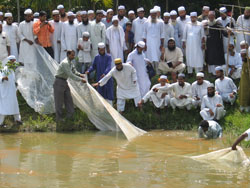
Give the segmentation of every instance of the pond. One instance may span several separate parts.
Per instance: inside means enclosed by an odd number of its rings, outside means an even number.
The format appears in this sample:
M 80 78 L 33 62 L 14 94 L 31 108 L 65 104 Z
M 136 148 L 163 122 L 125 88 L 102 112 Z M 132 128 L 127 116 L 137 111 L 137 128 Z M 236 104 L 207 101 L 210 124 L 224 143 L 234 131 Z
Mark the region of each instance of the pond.
M 123 188 L 152 188 L 164 188 L 168 187 L 172 188 L 187 187 L 194 188 L 221 187 L 239 187 L 241 188 L 250 186 L 250 168 L 244 169 L 240 166 L 236 165 L 222 166 L 217 168 L 216 165 L 200 163 L 189 158 L 191 156 L 202 154 L 224 148 L 229 146 L 226 138 L 214 140 L 203 140 L 197 139 L 197 133 L 189 131 L 153 131 L 130 142 L 129 143 L 121 133 L 101 132 L 88 132 L 61 134 L 62 133 L 32 133 L 0 134 L 0 187 L 37 188 L 58 188 L 98 188 L 102 187 Z M 245 149 L 246 154 L 250 157 L 250 149 Z

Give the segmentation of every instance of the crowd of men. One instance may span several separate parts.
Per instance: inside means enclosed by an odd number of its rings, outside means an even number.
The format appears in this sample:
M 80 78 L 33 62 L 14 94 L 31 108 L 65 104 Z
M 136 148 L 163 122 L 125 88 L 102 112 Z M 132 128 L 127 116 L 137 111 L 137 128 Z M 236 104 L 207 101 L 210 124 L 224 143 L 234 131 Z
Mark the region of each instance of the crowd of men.
M 246 7 L 243 14 L 238 17 L 237 21 L 228 15 L 227 7 L 221 7 L 219 11 L 220 17 L 216 18 L 216 12 L 211 10 L 207 5 L 202 8 L 202 13 L 199 17 L 196 12 L 192 12 L 188 16 L 184 6 L 162 14 L 160 6 L 156 6 L 149 11 L 149 16 L 145 18 L 145 12 L 142 7 L 137 9 L 136 13 L 132 10 L 128 12 L 127 17 L 125 6 L 120 5 L 116 16 L 112 9 L 105 10 L 97 10 L 79 11 L 75 14 L 71 11 L 66 12 L 63 5 L 59 5 L 52 13 L 52 17 L 48 22 L 47 12 L 33 13 L 31 9 L 24 10 L 25 20 L 19 24 L 13 22 L 13 17 L 11 13 L 0 13 L 0 61 L 13 58 L 27 66 L 30 57 L 35 53 L 35 43 L 43 47 L 51 57 L 55 59 L 59 65 L 54 86 L 54 92 L 57 121 L 63 119 L 62 110 L 64 102 L 69 116 L 74 113 L 73 102 L 67 82 L 68 78 L 78 81 L 86 82 L 85 74 L 92 78 L 96 75 L 96 83 L 93 84 L 101 95 L 112 105 L 116 96 L 117 100 L 117 109 L 120 113 L 124 113 L 126 99 L 133 99 L 136 107 L 141 107 L 148 101 L 152 101 L 155 107 L 159 109 L 171 106 L 173 110 L 177 108 L 201 108 L 200 114 L 203 120 L 207 122 L 211 120 L 219 120 L 225 116 L 224 102 L 233 105 L 236 99 L 238 89 L 234 83 L 234 79 L 241 79 L 239 94 L 241 111 L 250 112 L 249 61 L 250 50 L 249 46 L 250 38 L 249 34 L 250 26 L 250 7 Z M 205 64 L 209 73 L 217 77 L 214 84 L 204 79 Z M 193 83 L 187 83 L 184 78 L 192 76 L 195 71 L 197 80 Z M 151 77 L 159 74 L 159 83 L 151 87 Z M 5 115 L 14 115 L 1 109 L 1 125 Z M 115 96 L 113 92 L 114 83 L 112 78 L 116 79 L 117 87 Z M 2 75 L 2 82 L 7 82 L 6 76 Z M 172 77 L 170 84 L 167 75 Z M 188 76 L 184 75 L 185 70 Z

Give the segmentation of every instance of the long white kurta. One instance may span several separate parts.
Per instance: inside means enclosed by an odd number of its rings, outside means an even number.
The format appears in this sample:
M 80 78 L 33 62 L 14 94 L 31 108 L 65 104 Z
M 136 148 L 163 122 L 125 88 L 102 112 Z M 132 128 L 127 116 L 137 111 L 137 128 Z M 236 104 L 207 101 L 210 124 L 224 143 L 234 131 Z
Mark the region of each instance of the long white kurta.
M 175 42 L 177 47 L 181 48 L 181 45 L 179 39 L 179 32 L 180 28 L 179 30 L 180 25 L 179 27 L 179 22 L 178 22 L 175 20 L 176 21 L 170 20 L 171 25 L 174 27 L 174 36 Z
M 111 77 L 114 77 L 116 79 L 117 85 L 117 98 L 120 99 L 133 99 L 139 97 L 140 97 L 140 93 L 139 88 L 137 81 L 136 71 L 131 65 L 127 64 L 123 64 L 123 69 L 120 71 L 117 70 L 116 67 L 113 67 L 109 73 L 99 81 L 100 85 L 101 86 L 105 85 Z M 133 82 L 135 81 L 136 83 Z
M 235 98 L 234 96 L 234 98 L 230 98 L 229 95 L 234 92 L 237 93 L 237 88 L 232 79 L 228 77 L 224 77 L 224 79 L 223 80 L 219 79 L 216 79 L 215 84 L 215 88 L 219 95 L 222 97 L 223 101 L 228 102 L 234 102 Z
M 158 88 L 162 87 L 161 84 L 157 84 L 153 86 L 149 92 L 148 90 L 148 92 L 143 98 L 145 104 L 148 100 L 151 100 L 153 103 L 157 108 L 161 108 L 165 106 L 169 106 L 168 105 L 170 101 L 170 96 L 169 94 L 167 95 L 163 98 L 162 99 L 162 94 L 165 92 L 160 91 L 156 92 L 152 91 L 156 88 L 158 89 Z M 168 86 L 170 85 L 166 83 L 166 86 Z
M 137 18 L 134 20 L 133 19 L 132 26 L 132 31 L 134 34 L 134 41 L 136 45 L 139 41 L 143 41 L 143 37 L 144 23 L 148 20 L 145 17 L 141 19 L 139 17 Z
M 3 31 L 7 34 L 10 41 L 10 55 L 14 55 L 15 56 L 17 61 L 18 61 L 18 50 L 17 43 L 21 42 L 20 41 L 18 33 L 18 26 L 16 24 L 8 25 L 9 24 L 4 24 L 3 27 Z
M 185 26 L 183 34 L 183 38 L 182 41 L 185 42 L 186 42 L 186 56 L 187 66 L 189 67 L 198 68 L 202 68 L 204 59 L 202 50 L 201 45 L 202 47 L 202 38 L 204 38 L 205 37 L 204 32 L 204 30 L 200 22 L 193 23 L 189 22 L 185 25 Z
M 64 60 L 65 59 L 67 55 L 65 54 L 67 53 L 66 51 L 74 50 L 76 53 L 78 40 L 77 35 L 77 25 L 75 24 L 70 25 L 68 21 L 63 23 L 62 24 L 61 41 L 61 48 L 60 61 Z
M 150 89 L 151 83 L 149 77 L 147 73 L 147 69 L 146 67 L 147 65 L 145 61 L 145 57 L 144 53 L 140 54 L 139 55 L 137 49 L 135 49 L 128 55 L 127 62 L 132 64 L 136 71 L 138 82 L 140 90 L 141 96 L 142 98 Z
M 203 119 L 206 120 L 211 120 L 216 119 L 218 120 L 225 115 L 226 111 L 224 109 L 222 98 L 220 95 L 214 94 L 216 95 L 212 97 L 204 96 L 202 100 L 201 109 L 200 113 Z M 209 112 L 210 108 L 213 112 L 214 114 L 212 117 Z M 216 107 L 217 104 L 221 104 L 223 106 L 221 107 Z
M 8 46 L 10 46 L 10 41 L 7 34 L 6 33 L 2 31 L 0 34 L 0 62 L 4 62 L 2 61 L 8 57 L 7 45 Z
M 235 66 L 236 70 L 234 72 L 231 77 L 234 79 L 237 79 L 241 77 L 242 65 L 242 59 L 240 53 L 235 52 L 234 56 L 231 56 L 229 53 L 228 60 L 228 65 L 231 66 Z M 228 73 L 230 73 L 231 69 L 232 68 L 228 68 Z M 225 59 L 227 62 L 227 54 L 225 54 Z
M 95 19 L 94 21 L 91 22 L 90 29 L 90 38 L 92 45 L 92 53 L 91 51 L 92 61 L 94 58 L 98 53 L 98 43 L 102 42 L 105 43 L 106 33 L 106 28 L 104 24 L 102 22 L 96 23 Z
M 236 24 L 236 28 L 239 30 L 248 30 L 249 32 L 250 24 L 250 19 L 246 20 L 245 18 L 244 20 L 244 15 L 240 15 L 237 20 Z M 246 33 L 244 38 L 244 33 L 242 32 L 238 33 L 237 32 L 236 39 L 237 43 L 236 44 L 236 48 L 237 52 L 240 52 L 241 48 L 240 47 L 240 42 L 246 40 L 250 45 L 250 35 L 246 35 Z
M 122 27 L 118 25 L 118 27 L 116 27 L 112 25 L 112 26 L 109 27 L 106 32 L 106 37 L 107 41 L 106 42 L 109 46 L 111 56 L 113 61 L 112 62 L 117 58 L 121 58 L 123 61 L 123 52 L 126 48 L 125 47 L 125 35 L 124 31 Z M 112 64 L 112 68 L 114 66 L 113 62 Z
M 90 34 L 90 23 L 86 25 L 85 25 L 82 23 L 81 23 L 77 25 L 77 29 L 78 39 L 83 37 L 83 32 L 89 32 Z
M 181 43 L 183 36 L 184 29 L 186 24 L 191 21 L 190 16 L 188 15 L 186 15 L 186 17 L 183 21 L 179 16 L 176 20 L 178 24 L 178 31 L 179 39 L 180 43 Z M 182 44 L 181 47 L 182 49 Z
M 24 21 L 20 23 L 18 32 L 20 40 L 21 40 L 20 46 L 19 57 L 19 62 L 20 62 L 24 63 L 24 67 L 27 68 L 32 69 L 36 69 L 34 61 L 35 58 L 36 60 L 36 50 L 34 44 L 33 24 L 33 22 L 28 22 Z M 27 39 L 33 42 L 33 44 L 31 45 L 27 42 L 23 40 L 26 39 Z
M 203 84 L 199 85 L 198 84 L 196 80 L 192 85 L 192 89 L 193 105 L 195 106 L 200 105 L 202 100 L 205 95 L 207 95 L 207 88 L 210 83 L 209 81 L 205 80 L 203 80 Z M 196 100 L 196 97 L 199 97 L 200 99 L 201 100 Z
M 146 55 L 148 59 L 152 62 L 159 62 L 160 57 L 161 53 L 160 48 L 161 43 L 161 39 L 164 39 L 164 24 L 161 20 L 160 22 L 158 19 L 156 23 L 152 23 L 150 18 L 144 24 L 143 40 L 144 39 L 146 39 L 147 48 Z
M 16 90 L 15 79 L 15 74 L 12 70 L 9 76 L 8 74 L 8 81 L 2 81 L 2 78 L 6 76 L 4 73 L 0 73 L 0 115 L 14 115 L 19 114 L 19 108 L 16 94 L 17 88 Z M 5 66 L 4 69 L 6 71 L 9 69 Z
M 174 38 L 174 28 L 172 24 L 171 23 L 165 24 L 164 22 L 164 36 L 165 34 L 164 39 L 164 47 L 166 48 L 168 46 L 168 42 L 169 38 Z
M 54 28 L 54 32 L 52 33 L 51 34 L 52 47 L 54 51 L 54 59 L 59 63 L 60 63 L 60 59 L 61 47 L 61 43 L 57 42 L 60 41 L 61 41 L 62 23 L 63 24 L 62 22 L 56 22 L 53 20 L 51 20 L 50 23 Z

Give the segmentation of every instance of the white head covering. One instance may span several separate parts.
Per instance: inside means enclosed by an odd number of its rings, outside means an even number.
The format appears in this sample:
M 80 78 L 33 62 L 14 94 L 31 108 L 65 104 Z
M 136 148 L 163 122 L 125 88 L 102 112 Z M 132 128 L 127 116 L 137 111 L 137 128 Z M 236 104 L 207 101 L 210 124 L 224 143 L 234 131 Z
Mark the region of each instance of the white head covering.
M 84 32 L 82 33 L 83 37 L 89 37 L 90 33 L 89 35 L 89 32 L 85 31 L 87 32 Z
M 74 16 L 74 13 L 70 11 L 70 12 L 67 13 L 67 15 L 68 17 L 73 16 Z
M 181 73 L 179 73 L 178 76 L 178 78 L 181 77 L 185 78 L 185 74 Z
M 185 11 L 185 7 L 184 6 L 180 6 L 178 9 L 178 13 L 180 11 Z
M 169 12 L 165 12 L 163 16 L 166 17 L 170 17 L 170 13 Z
M 35 12 L 34 15 L 34 17 L 38 17 L 40 14 L 37 12 Z
M 30 9 L 26 9 L 24 12 L 25 15 L 30 14 L 32 14 L 32 10 Z
M 248 44 L 248 42 L 244 40 L 240 42 L 240 45 L 244 45 Z
M 153 9 L 151 9 L 150 12 L 150 14 L 157 13 L 157 10 Z
M 128 13 L 128 15 L 130 14 L 134 14 L 136 13 L 132 10 L 131 9 Z
M 209 11 L 210 9 L 210 7 L 208 6 L 203 6 L 203 10 L 205 10 Z
M 200 72 L 196 74 L 196 77 L 200 77 L 204 78 L 204 73 Z
M 137 12 L 144 12 L 144 8 L 142 7 L 141 7 L 137 9 Z
M 81 11 L 81 15 L 87 15 L 87 11 Z
M 210 83 L 208 86 L 208 88 L 212 88 L 210 87 L 214 88 L 215 88 L 215 87 L 213 83 Z
M 112 12 L 113 12 L 113 9 L 109 9 L 108 8 L 107 13 Z
M 137 46 L 138 46 L 142 48 L 146 47 L 145 46 L 145 42 L 141 41 L 140 40 L 137 44 Z
M 98 43 L 98 48 L 105 48 L 105 44 L 103 42 L 99 42 L 101 43 Z
M 227 11 L 226 7 L 221 7 L 219 10 L 220 13 L 226 13 Z
M 125 6 L 121 5 L 119 7 L 118 5 L 118 10 L 125 10 Z
M 171 40 L 175 41 L 176 40 L 172 37 L 170 38 L 169 38 L 167 42 Z
M 152 9 L 154 9 L 158 12 L 161 12 L 161 7 L 157 6 L 153 6 L 155 7 Z
M 113 16 L 112 21 L 112 22 L 116 21 L 120 21 L 119 20 L 117 16 Z
M 167 80 L 167 76 L 166 75 L 162 75 L 161 74 L 160 79 L 164 79 Z
M 0 16 L 3 16 L 3 12 L 0 12 Z
M 10 55 L 10 57 L 9 55 L 7 59 L 10 60 L 16 60 L 16 57 L 14 55 Z
M 12 17 L 12 13 L 5 13 L 5 16 L 3 17 Z
M 223 68 L 221 66 L 217 66 L 215 69 L 215 71 L 223 71 Z
M 58 15 L 59 14 L 59 10 L 53 10 L 52 13 L 52 15 Z
M 64 9 L 64 6 L 60 4 L 60 5 L 57 6 L 57 8 L 58 10 L 63 9 Z
M 190 16 L 195 17 L 197 17 L 197 12 L 192 12 L 191 11 Z
M 177 15 L 177 12 L 174 10 L 173 9 L 170 13 L 171 17 L 173 15 Z
M 88 10 L 87 14 L 88 13 L 89 14 L 93 14 L 95 12 L 92 10 Z
M 241 49 L 240 53 L 242 54 L 246 54 L 247 52 L 247 50 L 245 49 Z

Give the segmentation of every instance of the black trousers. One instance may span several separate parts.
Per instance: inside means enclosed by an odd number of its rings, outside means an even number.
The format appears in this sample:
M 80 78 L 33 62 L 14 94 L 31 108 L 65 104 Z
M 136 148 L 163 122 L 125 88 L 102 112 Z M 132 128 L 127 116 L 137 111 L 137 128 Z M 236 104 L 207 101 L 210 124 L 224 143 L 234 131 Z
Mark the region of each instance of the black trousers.
M 52 47 L 44 47 L 44 48 L 53 59 L 54 59 L 54 52 Z

